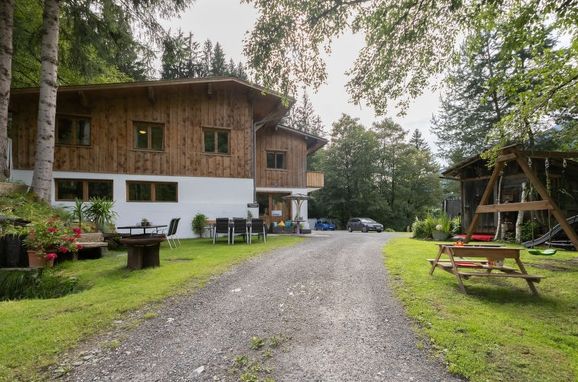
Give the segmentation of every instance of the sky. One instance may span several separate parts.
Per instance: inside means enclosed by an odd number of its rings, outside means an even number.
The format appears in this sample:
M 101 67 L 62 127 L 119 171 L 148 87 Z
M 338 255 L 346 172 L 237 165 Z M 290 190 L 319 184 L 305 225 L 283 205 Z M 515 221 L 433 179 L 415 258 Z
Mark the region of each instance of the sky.
M 246 62 L 243 52 L 243 39 L 252 28 L 257 18 L 257 12 L 252 5 L 245 3 L 241 4 L 239 0 L 197 0 L 181 17 L 163 22 L 166 27 L 174 31 L 179 28 L 187 33 L 192 32 L 196 41 L 203 41 L 210 38 L 213 42 L 220 42 L 227 57 L 236 61 Z M 346 70 L 351 67 L 363 43 L 362 36 L 346 33 L 341 38 L 334 42 L 332 52 L 326 59 L 328 76 L 326 83 L 315 94 L 312 90 L 308 92 L 315 110 L 326 127 L 326 131 L 330 130 L 331 124 L 337 120 L 343 112 L 359 119 L 362 124 L 368 127 L 374 122 L 382 118 L 375 115 L 371 107 L 355 105 L 351 102 L 345 88 L 347 81 Z M 429 131 L 431 116 L 437 111 L 439 104 L 439 95 L 426 90 L 423 95 L 415 100 L 405 116 L 399 118 L 394 110 L 387 115 L 392 118 L 406 130 L 412 131 L 418 129 L 429 144 L 431 148 L 435 150 L 435 138 Z

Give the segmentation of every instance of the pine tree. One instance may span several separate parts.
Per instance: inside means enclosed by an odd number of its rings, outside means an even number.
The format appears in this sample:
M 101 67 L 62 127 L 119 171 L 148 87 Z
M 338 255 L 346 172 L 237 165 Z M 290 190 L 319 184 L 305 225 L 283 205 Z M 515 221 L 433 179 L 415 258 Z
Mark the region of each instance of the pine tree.
M 290 125 L 290 127 L 315 135 L 322 136 L 324 132 L 323 126 L 320 117 L 315 112 L 306 91 L 305 90 L 299 103 L 293 106 L 289 115 L 285 122 Z
M 189 78 L 196 77 L 200 71 L 199 54 L 199 44 L 193 40 L 192 33 L 186 38 L 180 30 L 175 36 L 168 35 L 163 41 L 163 52 L 161 60 L 162 66 L 161 79 Z
M 212 41 L 208 39 L 204 42 L 203 46 L 201 58 L 201 66 L 200 77 L 206 77 L 211 75 L 211 67 L 213 52 L 213 46 Z
M 421 132 L 417 129 L 415 129 L 410 139 L 410 143 L 418 150 L 420 151 L 429 149 L 429 147 L 425 140 L 423 138 Z
M 225 55 L 219 42 L 217 42 L 214 47 L 210 63 L 210 72 L 212 76 L 222 76 L 226 75 L 227 71 L 226 60 Z

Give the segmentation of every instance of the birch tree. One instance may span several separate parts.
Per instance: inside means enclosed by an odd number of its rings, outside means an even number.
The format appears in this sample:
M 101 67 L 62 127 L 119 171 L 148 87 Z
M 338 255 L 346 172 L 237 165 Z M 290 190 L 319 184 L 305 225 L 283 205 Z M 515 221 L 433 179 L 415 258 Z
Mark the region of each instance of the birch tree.
M 13 50 L 12 39 L 13 22 L 14 0 L 2 0 L 0 3 L 0 180 L 5 179 L 8 175 L 7 151 L 8 143 L 7 127 L 8 123 L 8 107 L 10 95 L 11 77 L 12 77 L 11 70 Z
M 37 119 L 36 153 L 32 185 L 34 191 L 41 200 L 50 201 L 50 195 L 54 159 L 55 121 L 58 81 L 57 77 L 58 61 L 58 45 L 60 0 L 45 0 L 44 5 L 41 56 L 41 71 L 38 114 Z

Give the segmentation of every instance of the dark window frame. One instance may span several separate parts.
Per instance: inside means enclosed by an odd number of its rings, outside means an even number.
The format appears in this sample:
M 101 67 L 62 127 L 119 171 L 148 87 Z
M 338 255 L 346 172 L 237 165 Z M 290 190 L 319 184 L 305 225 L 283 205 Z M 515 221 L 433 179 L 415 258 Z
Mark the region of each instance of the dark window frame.
M 163 152 L 165 151 L 165 135 L 165 124 L 161 122 L 137 121 L 132 121 L 133 133 L 133 138 L 134 142 L 133 147 L 134 150 L 144 151 Z M 152 133 L 152 128 L 161 128 L 162 136 L 161 149 L 153 148 Z M 138 147 L 138 137 L 140 129 L 146 129 L 147 139 L 147 148 Z
M 113 180 L 109 179 L 90 179 L 68 178 L 54 178 L 55 196 L 55 201 L 74 201 L 77 199 L 84 201 L 89 201 L 90 197 L 89 192 L 89 183 L 109 183 L 111 187 L 111 191 L 110 200 L 114 200 L 114 184 Z M 82 182 L 82 198 L 66 199 L 60 198 L 59 191 L 58 182 L 62 181 L 71 182 Z
M 203 127 L 203 134 L 202 138 L 203 140 L 202 144 L 204 154 L 218 155 L 231 155 L 231 132 L 229 129 L 221 128 L 212 128 Z M 227 152 L 219 152 L 218 135 L 220 133 L 227 133 Z M 212 133 L 214 137 L 214 151 L 207 151 L 205 143 L 206 143 L 205 138 L 205 134 Z
M 82 115 L 57 114 L 55 120 L 56 120 L 55 133 L 55 145 L 62 146 L 91 147 L 92 143 L 92 120 L 90 116 Z M 68 119 L 72 120 L 73 124 L 72 133 L 72 143 L 59 142 L 58 137 L 59 137 L 60 121 L 62 119 Z M 84 144 L 79 142 L 78 129 L 78 122 L 83 120 L 88 121 L 88 144 Z
M 126 180 L 126 202 L 137 203 L 178 203 L 179 199 L 179 191 L 178 182 L 153 181 Z M 151 200 L 130 200 L 130 184 L 147 184 L 151 186 Z M 156 188 L 157 184 L 164 184 L 175 185 L 176 189 L 175 200 L 168 201 L 166 200 L 160 201 L 156 200 Z
M 287 152 L 282 150 L 266 150 L 265 160 L 266 162 L 266 168 L 269 170 L 287 170 Z M 269 167 L 269 162 L 268 158 L 270 154 L 274 155 L 274 157 L 275 167 Z M 282 167 L 278 167 L 278 156 L 282 156 L 283 158 L 283 165 Z

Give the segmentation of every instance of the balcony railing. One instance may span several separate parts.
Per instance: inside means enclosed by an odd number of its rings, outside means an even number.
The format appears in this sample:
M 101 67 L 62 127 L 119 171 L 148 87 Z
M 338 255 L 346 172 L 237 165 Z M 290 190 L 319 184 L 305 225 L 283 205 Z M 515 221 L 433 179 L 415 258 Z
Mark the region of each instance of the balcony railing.
M 307 172 L 307 188 L 323 188 L 324 186 L 324 173 L 322 172 Z

